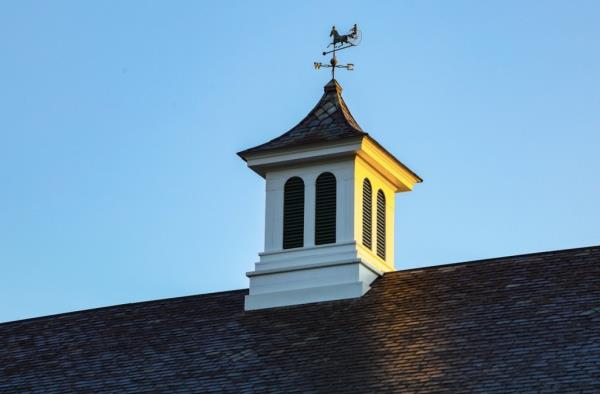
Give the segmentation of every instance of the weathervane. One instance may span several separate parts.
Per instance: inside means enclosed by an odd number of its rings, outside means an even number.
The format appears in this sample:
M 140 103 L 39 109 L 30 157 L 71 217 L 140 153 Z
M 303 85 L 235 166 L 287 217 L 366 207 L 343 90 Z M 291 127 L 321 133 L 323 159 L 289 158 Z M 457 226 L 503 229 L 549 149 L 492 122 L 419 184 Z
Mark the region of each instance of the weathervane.
M 348 34 L 342 35 L 339 34 L 334 25 L 329 36 L 332 37 L 332 41 L 327 48 L 332 47 L 334 48 L 321 54 L 325 55 L 332 53 L 333 54 L 329 64 L 324 64 L 320 62 L 314 62 L 314 66 L 317 70 L 323 67 L 327 68 L 331 68 L 332 75 L 332 79 L 335 79 L 335 68 L 344 68 L 350 71 L 354 69 L 354 64 L 350 63 L 344 65 L 340 65 L 337 63 L 336 52 L 345 49 L 356 46 L 361 42 L 362 34 L 355 23 L 353 27 Z

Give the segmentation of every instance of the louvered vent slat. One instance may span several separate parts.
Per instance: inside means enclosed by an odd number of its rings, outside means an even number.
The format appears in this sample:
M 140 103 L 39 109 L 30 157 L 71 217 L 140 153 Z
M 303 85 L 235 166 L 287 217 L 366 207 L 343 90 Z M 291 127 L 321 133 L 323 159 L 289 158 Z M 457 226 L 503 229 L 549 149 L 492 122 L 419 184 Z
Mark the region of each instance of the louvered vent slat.
M 362 241 L 364 246 L 370 249 L 372 248 L 372 188 L 369 179 L 365 178 L 363 182 L 363 215 L 362 219 L 363 231 Z
M 284 207 L 283 230 L 283 249 L 288 249 L 292 248 L 303 247 L 304 235 L 304 204 L 305 196 L 304 183 L 300 177 L 291 177 L 286 183 L 284 189 Z
M 315 245 L 327 244 L 336 242 L 336 179 L 334 175 L 328 172 L 320 175 L 316 181 L 316 196 L 315 219 Z
M 377 234 L 377 255 L 381 258 L 385 260 L 386 254 L 386 227 L 386 219 L 385 215 L 386 209 L 385 204 L 386 206 L 385 196 L 382 190 L 378 190 L 377 197 L 377 222 L 376 226 Z

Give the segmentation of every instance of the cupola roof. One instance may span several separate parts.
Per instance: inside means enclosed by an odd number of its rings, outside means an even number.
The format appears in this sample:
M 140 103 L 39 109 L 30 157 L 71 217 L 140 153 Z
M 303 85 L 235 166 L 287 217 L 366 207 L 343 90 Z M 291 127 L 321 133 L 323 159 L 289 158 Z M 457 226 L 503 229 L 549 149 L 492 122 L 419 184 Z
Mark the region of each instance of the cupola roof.
M 303 120 L 287 132 L 280 136 L 265 143 L 237 153 L 243 158 L 249 154 L 279 149 L 296 147 L 307 144 L 337 141 L 350 138 L 359 138 L 367 135 L 358 124 L 350 112 L 341 95 L 342 86 L 333 78 L 324 88 L 324 94 L 316 105 Z

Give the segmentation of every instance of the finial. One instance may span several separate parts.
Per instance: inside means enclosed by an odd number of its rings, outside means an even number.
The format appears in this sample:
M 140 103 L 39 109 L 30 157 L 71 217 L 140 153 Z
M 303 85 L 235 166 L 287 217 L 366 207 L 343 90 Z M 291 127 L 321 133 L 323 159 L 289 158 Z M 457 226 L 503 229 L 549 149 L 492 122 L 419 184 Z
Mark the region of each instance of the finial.
M 345 49 L 356 46 L 361 42 L 362 35 L 356 24 L 351 28 L 348 34 L 342 35 L 339 34 L 333 25 L 329 36 L 332 37 L 332 42 L 327 46 L 334 48 L 321 54 L 325 55 L 332 53 L 332 57 L 329 65 L 318 62 L 314 62 L 314 66 L 317 70 L 323 67 L 326 68 L 331 68 L 332 79 L 335 79 L 335 68 L 344 68 L 350 71 L 354 70 L 354 64 L 350 63 L 343 65 L 338 64 L 336 56 L 336 52 Z

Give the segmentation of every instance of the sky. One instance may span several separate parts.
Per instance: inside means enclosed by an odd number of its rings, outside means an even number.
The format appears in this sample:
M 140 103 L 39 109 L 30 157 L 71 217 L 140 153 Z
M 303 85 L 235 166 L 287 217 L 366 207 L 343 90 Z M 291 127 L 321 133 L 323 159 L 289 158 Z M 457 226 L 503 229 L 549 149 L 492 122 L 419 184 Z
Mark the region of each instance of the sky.
M 0 2 L 0 322 L 104 306 L 248 287 L 246 272 L 251 270 L 263 245 L 264 183 L 235 153 L 282 134 L 303 118 L 319 99 L 329 78 L 327 70 L 313 70 L 313 61 L 328 61 L 322 55 L 333 23 L 344 33 L 356 22 L 364 35 L 360 46 L 339 54 L 339 61 L 355 63 L 355 71 L 338 73 L 345 100 L 360 126 L 424 179 L 413 191 L 396 196 L 396 268 L 401 269 L 600 244 L 600 1 L 346 1 L 342 2 L 60 1 L 45 2 L 20 0 Z

